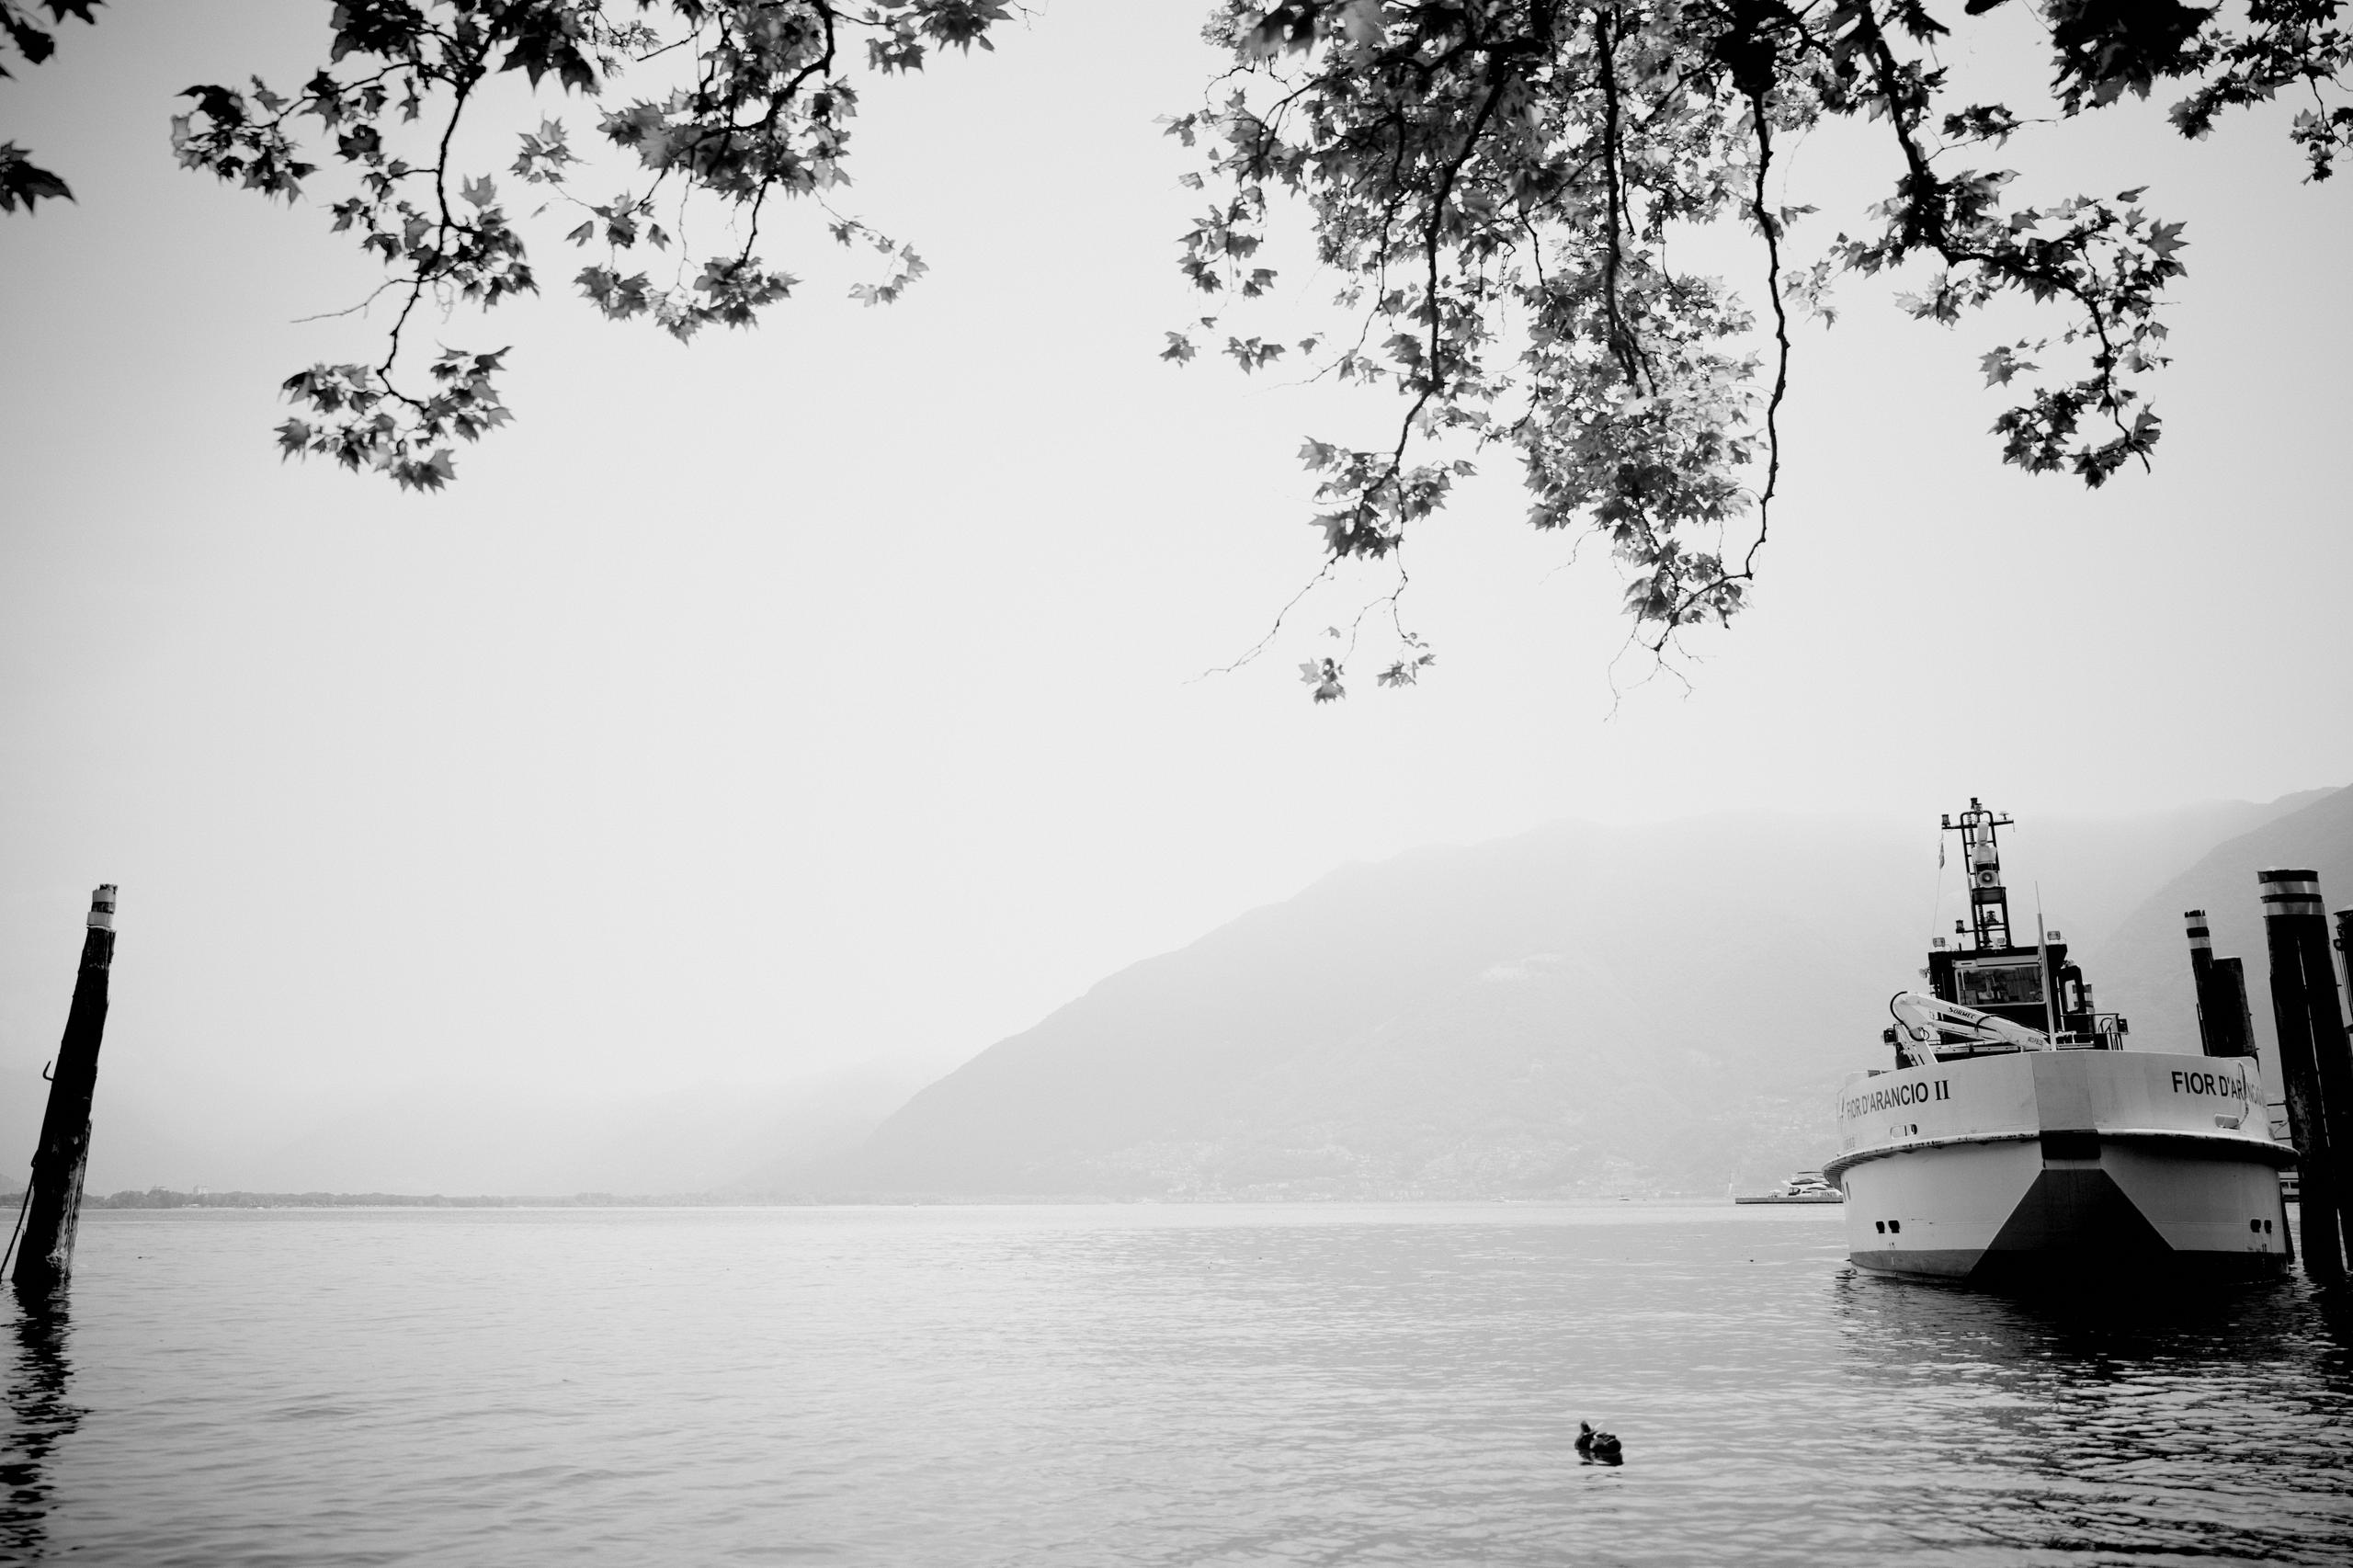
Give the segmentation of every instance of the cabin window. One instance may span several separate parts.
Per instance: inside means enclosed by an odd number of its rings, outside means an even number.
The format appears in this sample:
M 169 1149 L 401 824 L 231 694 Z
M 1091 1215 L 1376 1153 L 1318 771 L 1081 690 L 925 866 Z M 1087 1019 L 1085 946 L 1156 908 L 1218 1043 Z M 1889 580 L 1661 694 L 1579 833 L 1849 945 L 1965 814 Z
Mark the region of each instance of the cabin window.
M 2040 1006 L 2044 1000 L 2043 973 L 2040 960 L 1956 963 L 1953 976 L 1959 994 L 1955 999 L 1964 1006 L 1984 1009 L 2010 1006 Z

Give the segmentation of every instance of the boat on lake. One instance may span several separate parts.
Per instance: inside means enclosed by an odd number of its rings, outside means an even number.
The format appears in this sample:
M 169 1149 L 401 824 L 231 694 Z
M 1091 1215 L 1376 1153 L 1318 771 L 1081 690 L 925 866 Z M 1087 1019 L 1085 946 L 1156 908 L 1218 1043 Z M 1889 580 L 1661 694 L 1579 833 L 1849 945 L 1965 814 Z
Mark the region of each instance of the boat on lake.
M 1997 1286 L 2146 1275 L 2222 1282 L 2278 1277 L 2291 1256 L 2279 1173 L 2294 1162 L 2292 1148 L 2274 1138 L 2256 1060 L 2126 1050 L 2127 1020 L 2097 1008 L 2092 988 L 2055 932 L 2036 929 L 2029 943 L 2013 941 L 1995 829 L 2011 823 L 1972 801 L 1945 829 L 1960 834 L 1972 917 L 1956 923 L 1955 939 L 1933 938 L 1924 992 L 1902 991 L 1891 1000 L 1893 1065 L 1856 1074 L 1842 1087 L 1837 1113 L 1839 1153 L 1823 1171 L 1846 1195 L 1849 1257 L 1864 1270 Z
M 1834 1204 L 1845 1201 L 1845 1194 L 1826 1179 L 1821 1171 L 1799 1171 L 1768 1193 L 1734 1197 L 1733 1202 L 1744 1205 L 1772 1204 Z

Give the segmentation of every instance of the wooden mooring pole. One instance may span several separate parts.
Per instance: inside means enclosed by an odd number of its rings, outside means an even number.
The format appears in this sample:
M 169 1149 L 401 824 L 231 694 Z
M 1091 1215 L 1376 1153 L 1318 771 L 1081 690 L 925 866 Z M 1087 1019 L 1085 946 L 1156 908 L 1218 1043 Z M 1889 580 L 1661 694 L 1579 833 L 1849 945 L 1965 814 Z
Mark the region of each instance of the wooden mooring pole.
M 2347 1193 L 2346 1164 L 2353 1154 L 2353 1058 L 2347 1055 L 2343 1019 L 2315 873 L 2308 869 L 2268 869 L 2260 872 L 2272 993 L 2291 1137 L 2299 1154 L 2302 1251 L 2307 1276 L 2332 1284 L 2346 1277 L 2338 1213 Z
M 2190 953 L 2203 1053 L 2216 1057 L 2245 1057 L 2256 1054 L 2241 960 L 2235 958 L 2215 958 L 2211 951 L 2211 933 L 2205 910 L 2189 910 L 2184 915 Z
M 2338 985 L 2327 921 L 2321 913 L 2316 878 L 2311 884 L 2314 908 L 2298 928 L 2315 1057 L 2330 1140 L 2340 1223 L 2353 1218 L 2347 1210 L 2353 1202 L 2353 1041 L 2348 1041 L 2346 1012 Z
M 117 887 L 107 883 L 94 892 L 73 999 L 51 1078 L 51 1091 L 31 1171 L 12 1280 L 21 1293 L 46 1297 L 68 1278 L 87 1157 L 98 1056 L 108 1008 L 109 973 L 115 941 L 113 924 Z
M 2336 911 L 2334 917 L 2336 932 L 2335 947 L 2342 956 L 2346 993 L 2349 1002 L 2353 1002 L 2353 906 Z M 2347 1039 L 2353 1041 L 2353 1016 L 2347 1018 Z

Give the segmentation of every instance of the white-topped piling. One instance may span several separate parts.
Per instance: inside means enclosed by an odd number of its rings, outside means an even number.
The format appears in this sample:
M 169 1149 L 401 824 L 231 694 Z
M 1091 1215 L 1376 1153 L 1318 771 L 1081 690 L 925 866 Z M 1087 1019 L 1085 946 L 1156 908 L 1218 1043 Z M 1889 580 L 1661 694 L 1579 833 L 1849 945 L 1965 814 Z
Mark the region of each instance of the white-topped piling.
M 75 985 L 61 1045 L 51 1073 L 49 1098 L 30 1173 L 22 1230 L 11 1278 L 20 1293 L 44 1298 L 64 1284 L 69 1276 L 87 1157 L 98 1057 L 108 1009 L 117 887 L 107 883 L 94 891 Z

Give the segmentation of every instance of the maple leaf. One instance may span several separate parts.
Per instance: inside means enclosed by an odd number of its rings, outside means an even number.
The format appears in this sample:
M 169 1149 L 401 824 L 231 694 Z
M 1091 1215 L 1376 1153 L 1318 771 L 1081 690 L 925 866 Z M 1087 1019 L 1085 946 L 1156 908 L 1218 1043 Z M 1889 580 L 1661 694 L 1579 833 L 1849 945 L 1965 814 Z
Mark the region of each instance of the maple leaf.
M 1434 653 L 1423 652 L 1410 657 L 1398 659 L 1376 676 L 1379 685 L 1394 688 L 1417 684 L 1419 674 L 1437 661 Z M 1418 647 L 1418 638 L 1414 642 Z
M 412 460 L 397 462 L 393 465 L 393 476 L 401 488 L 423 491 L 440 491 L 455 477 L 453 459 L 448 449 L 439 449 L 422 463 Z
M 2036 369 L 2037 366 L 2033 362 L 2018 358 L 2012 346 L 1998 347 L 1981 357 L 1979 363 L 1987 386 L 2006 385 L 2020 371 Z M 2015 346 L 2015 349 L 2024 349 L 2027 346 L 2022 343 Z
M 1383 18 L 1384 0 L 1346 0 L 1337 8 L 1337 20 L 1331 28 L 1355 45 L 1373 45 L 1381 41 L 1385 29 Z
M 47 199 L 74 199 L 66 182 L 51 172 L 30 162 L 28 153 L 12 143 L 0 143 L 0 212 L 14 211 L 20 205 L 29 213 L 38 200 Z

